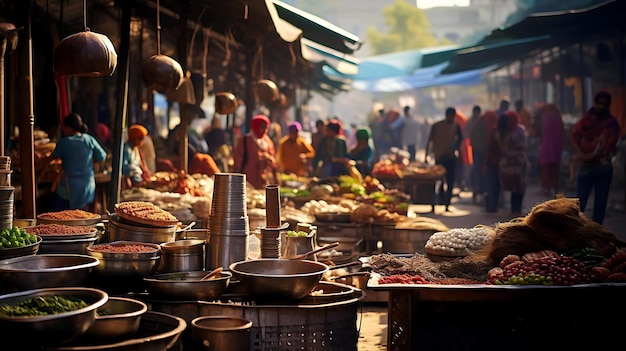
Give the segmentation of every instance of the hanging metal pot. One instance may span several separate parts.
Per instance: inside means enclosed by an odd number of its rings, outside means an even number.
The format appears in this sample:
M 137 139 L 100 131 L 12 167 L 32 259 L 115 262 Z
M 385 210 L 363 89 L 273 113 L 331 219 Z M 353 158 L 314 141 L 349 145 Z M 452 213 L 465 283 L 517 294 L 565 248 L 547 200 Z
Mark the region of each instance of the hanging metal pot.
M 69 36 L 63 39 L 55 48 L 53 54 L 53 70 L 55 74 L 66 76 L 91 77 L 109 76 L 113 74 L 117 65 L 117 54 L 113 45 L 107 36 L 99 33 L 92 32 L 88 30 L 81 32 Z
M 144 86 L 147 88 L 156 90 L 162 93 L 172 89 L 178 89 L 182 83 L 183 73 L 181 65 L 174 59 L 166 55 L 156 54 L 143 62 L 141 69 Z
M 215 110 L 217 113 L 226 115 L 235 113 L 238 106 L 238 101 L 234 94 L 227 92 L 219 92 L 215 94 Z
M 253 89 L 254 94 L 257 100 L 264 103 L 274 102 L 280 99 L 280 94 L 277 84 L 270 80 L 264 79 L 260 80 L 254 84 Z

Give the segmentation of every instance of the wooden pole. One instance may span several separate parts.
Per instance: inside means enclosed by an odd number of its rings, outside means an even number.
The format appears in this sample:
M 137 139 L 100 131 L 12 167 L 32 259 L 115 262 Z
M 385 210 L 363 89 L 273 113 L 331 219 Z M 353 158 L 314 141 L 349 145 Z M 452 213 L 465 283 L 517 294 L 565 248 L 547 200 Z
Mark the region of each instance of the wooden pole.
M 22 184 L 22 208 L 24 218 L 36 218 L 36 191 L 34 153 L 34 113 L 33 94 L 32 53 L 31 10 L 31 1 L 17 1 L 15 4 L 18 17 L 18 27 L 24 27 L 20 41 L 23 44 L 19 46 L 18 73 L 19 104 L 18 105 L 20 157 Z
M 117 82 L 117 91 L 116 108 L 113 135 L 119 139 L 113 141 L 112 162 L 112 171 L 111 178 L 112 192 L 108 210 L 113 214 L 114 208 L 120 197 L 121 179 L 121 166 L 123 158 L 123 130 L 126 124 L 128 106 L 129 76 L 129 52 L 130 34 L 131 6 L 129 2 L 123 2 L 120 26 L 120 38 L 119 59 Z

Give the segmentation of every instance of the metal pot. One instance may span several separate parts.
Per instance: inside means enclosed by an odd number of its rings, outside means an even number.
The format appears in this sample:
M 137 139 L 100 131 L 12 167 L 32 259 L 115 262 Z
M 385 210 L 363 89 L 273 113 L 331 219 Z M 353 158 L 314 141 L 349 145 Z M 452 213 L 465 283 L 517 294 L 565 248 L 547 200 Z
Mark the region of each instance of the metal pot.
M 193 239 L 184 239 L 160 244 L 162 257 L 158 271 L 163 273 L 176 272 L 201 271 L 204 269 L 205 257 L 205 240 Z
M 160 244 L 161 243 L 175 241 L 178 228 L 177 226 L 161 227 L 148 227 L 132 225 L 130 224 L 121 222 L 117 216 L 118 215 L 111 215 L 107 227 L 109 234 L 109 241 L 134 241 L 139 242 Z

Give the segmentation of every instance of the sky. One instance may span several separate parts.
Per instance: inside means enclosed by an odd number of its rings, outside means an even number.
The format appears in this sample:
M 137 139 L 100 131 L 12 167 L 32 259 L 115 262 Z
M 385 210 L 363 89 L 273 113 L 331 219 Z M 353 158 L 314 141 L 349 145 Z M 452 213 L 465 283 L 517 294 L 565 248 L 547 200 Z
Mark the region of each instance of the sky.
M 419 8 L 426 8 L 442 6 L 469 6 L 469 0 L 416 0 L 416 3 Z

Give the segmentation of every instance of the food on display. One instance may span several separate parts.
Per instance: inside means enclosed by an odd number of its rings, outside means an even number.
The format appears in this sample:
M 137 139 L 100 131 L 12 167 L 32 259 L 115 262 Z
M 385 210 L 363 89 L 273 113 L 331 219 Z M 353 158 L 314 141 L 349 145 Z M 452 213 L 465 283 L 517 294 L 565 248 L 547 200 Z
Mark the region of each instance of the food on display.
M 92 251 L 100 252 L 115 253 L 144 253 L 155 252 L 156 250 L 154 247 L 145 245 L 135 244 L 118 244 L 114 245 L 106 244 L 100 244 L 91 247 Z
M 456 228 L 443 232 L 437 232 L 430 236 L 425 245 L 426 252 L 433 255 L 448 256 L 466 256 L 473 252 L 481 249 L 494 238 L 494 230 L 484 226 L 478 226 L 473 228 Z
M 626 283 L 626 244 L 608 229 L 590 220 L 579 209 L 578 200 L 558 197 L 535 206 L 525 218 L 517 218 L 507 222 L 497 223 L 494 228 L 482 225 L 471 228 L 457 228 L 434 233 L 425 244 L 426 255 L 417 253 L 411 257 L 402 257 L 389 254 L 373 255 L 368 260 L 373 273 L 372 284 L 440 284 L 457 285 L 466 284 L 567 286 L 598 283 Z
M 23 247 L 29 245 L 35 244 L 38 240 L 35 234 L 27 233 L 24 229 L 22 229 L 15 226 L 10 229 L 3 229 L 0 233 L 0 249 Z
M 56 314 L 74 311 L 88 306 L 86 302 L 79 298 L 71 296 L 38 296 L 16 303 L 18 304 L 0 304 L 0 314 L 4 316 L 13 317 L 40 316 L 44 316 L 52 314 Z
M 342 200 L 337 204 L 330 204 L 324 200 L 310 200 L 303 205 L 301 209 L 304 212 L 313 215 L 323 213 L 335 213 L 339 214 L 343 213 L 347 214 L 356 209 L 358 205 L 355 202 L 347 200 Z
M 76 209 L 72 210 L 64 210 L 56 212 L 48 212 L 37 215 L 37 219 L 49 220 L 62 221 L 81 220 L 92 219 L 99 219 L 100 215 L 82 210 Z
M 396 229 L 419 230 L 432 230 L 436 232 L 445 232 L 451 230 L 444 223 L 439 220 L 433 218 L 421 216 L 415 216 L 417 217 L 408 218 L 400 222 L 396 223 L 395 227 Z
M 86 234 L 97 231 L 95 227 L 89 227 L 73 226 L 61 224 L 38 224 L 35 226 L 24 228 L 24 230 L 31 234 L 47 236 L 60 235 L 82 234 Z
M 144 224 L 156 226 L 165 226 L 178 224 L 177 218 L 173 215 L 150 202 L 142 201 L 127 201 L 115 205 L 115 213 L 121 218 L 131 221 Z

